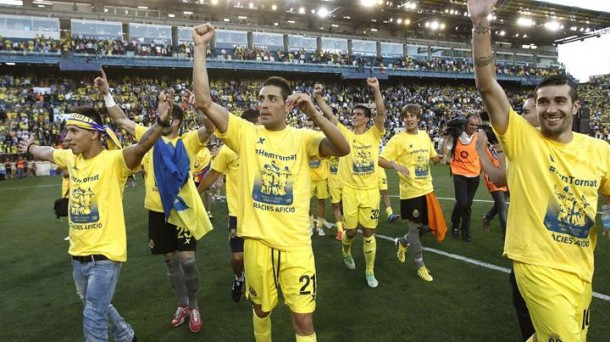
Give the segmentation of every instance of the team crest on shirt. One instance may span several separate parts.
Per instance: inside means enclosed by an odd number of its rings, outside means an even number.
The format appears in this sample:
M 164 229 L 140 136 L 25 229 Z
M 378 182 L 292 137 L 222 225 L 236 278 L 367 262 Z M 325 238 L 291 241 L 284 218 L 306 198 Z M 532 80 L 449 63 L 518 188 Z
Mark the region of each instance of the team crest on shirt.
M 251 297 L 257 297 L 257 293 L 254 289 L 253 287 L 249 286 L 248 291 Z
M 562 341 L 561 337 L 558 334 L 552 333 L 549 335 L 548 342 L 562 342 Z
M 420 216 L 420 213 L 418 209 L 414 209 L 412 213 L 412 215 L 415 219 L 416 218 Z
M 358 142 L 357 140 L 353 140 L 352 145 L 354 152 L 353 157 L 352 170 L 355 175 L 361 175 L 372 174 L 374 171 L 374 164 L 373 157 L 371 152 L 372 148 L 370 145 L 365 145 Z
M 99 211 L 97 203 L 97 196 L 92 189 L 96 187 L 93 185 L 99 181 L 99 173 L 92 176 L 81 178 L 71 175 L 71 183 L 72 187 L 70 196 L 69 209 L 71 228 L 82 230 L 94 229 L 98 229 L 102 228 L 102 224 L 99 222 Z

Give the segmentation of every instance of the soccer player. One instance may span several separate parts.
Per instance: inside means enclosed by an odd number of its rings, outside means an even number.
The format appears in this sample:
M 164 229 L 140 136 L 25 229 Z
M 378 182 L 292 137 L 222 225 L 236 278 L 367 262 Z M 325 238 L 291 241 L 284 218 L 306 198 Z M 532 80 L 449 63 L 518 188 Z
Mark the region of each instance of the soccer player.
M 149 211 L 148 222 L 149 248 L 153 255 L 163 255 L 168 270 L 167 275 L 178 302 L 178 306 L 170 324 L 175 327 L 184 323 L 185 319 L 189 317 L 189 329 L 193 332 L 199 332 L 203 323 L 198 305 L 199 289 L 199 271 L 196 264 L 196 253 L 197 240 L 213 228 L 205 211 L 191 174 L 195 156 L 206 144 L 213 131 L 213 125 L 206 119 L 203 127 L 178 136 L 184 115 L 183 109 L 176 104 L 172 104 L 171 119 L 168 125 L 163 128 L 162 137 L 143 159 L 146 192 L 144 206 Z M 136 141 L 140 140 L 146 128 L 129 119 L 118 105 L 114 101 L 110 93 L 106 74 L 101 69 L 101 76 L 95 79 L 95 85 L 104 99 L 110 117 L 117 126 L 135 137 Z M 174 97 L 171 92 L 168 97 Z
M 116 341 L 137 341 L 133 328 L 128 324 L 111 303 L 118 280 L 122 264 L 127 258 L 126 232 L 123 207 L 123 192 L 127 177 L 135 172 L 140 166 L 143 157 L 161 135 L 162 127 L 168 124 L 171 105 L 160 97 L 157 121 L 152 127 L 145 131 L 138 143 L 122 149 L 119 142 L 110 129 L 104 128 L 102 118 L 96 110 L 90 107 L 76 107 L 66 123 L 67 132 L 64 141 L 70 149 L 57 149 L 47 146 L 36 146 L 33 136 L 20 142 L 20 151 L 31 154 L 34 159 L 52 162 L 62 169 L 69 170 L 70 177 L 69 224 L 70 247 L 68 252 L 72 258 L 73 276 L 78 294 L 84 304 L 83 317 L 83 332 L 85 341 L 107 341 L 109 332 Z M 109 149 L 105 148 L 101 137 L 108 137 Z
M 466 116 L 467 120 L 464 130 L 459 137 L 450 138 L 446 137 L 441 148 L 442 154 L 446 154 L 447 149 L 451 149 L 450 167 L 454 185 L 455 197 L 456 200 L 451 217 L 452 224 L 451 229 L 452 237 L 458 239 L 461 231 L 461 237 L 466 242 L 472 242 L 470 227 L 471 223 L 472 204 L 479 185 L 481 168 L 478 155 L 475 147 L 477 136 L 477 130 L 480 123 L 480 117 L 476 114 L 470 114 Z
M 579 108 L 577 85 L 569 78 L 562 75 L 549 77 L 540 82 L 535 89 L 536 111 L 540 124 L 540 131 L 534 128 L 511 108 L 507 96 L 495 78 L 496 70 L 491 41 L 492 28 L 488 18 L 497 0 L 468 0 L 468 9 L 473 25 L 473 55 L 476 85 L 481 94 L 491 118 L 491 122 L 509 162 L 507 177 L 512 200 L 509 210 L 504 254 L 512 260 L 517 284 L 530 312 L 535 331 L 531 339 L 541 341 L 585 341 L 590 319 L 590 305 L 592 296 L 593 254 L 596 245 L 597 231 L 594 226 L 599 193 L 610 195 L 610 146 L 604 141 L 571 131 L 573 118 Z
M 311 178 L 311 191 L 310 198 L 317 198 L 317 218 L 315 226 L 311 223 L 311 233 L 312 237 L 316 233 L 320 236 L 325 236 L 324 227 L 328 224 L 325 219 L 325 204 L 326 200 L 329 196 L 328 185 L 328 176 L 329 168 L 327 159 L 313 158 L 309 162 Z M 315 123 L 309 117 L 306 122 L 305 127 L 309 129 L 316 130 Z M 310 222 L 313 222 L 313 216 L 310 216 Z
M 195 184 L 197 187 L 201 182 L 201 181 L 209 171 L 211 166 L 212 156 L 210 149 L 206 146 L 204 146 L 194 155 L 194 163 L 192 163 L 192 172 Z M 202 195 L 204 207 L 206 210 L 209 218 L 212 219 L 213 217 L 211 209 L 211 204 L 212 200 L 210 191 L 206 188 Z
M 344 230 L 344 225 L 342 209 L 342 199 L 343 181 L 338 175 L 339 157 L 330 157 L 328 160 L 328 189 L 331 200 L 331 204 L 337 230 L 336 240 L 341 241 Z M 314 86 L 314 97 L 324 116 L 335 125 L 338 121 L 331 107 L 326 102 L 323 95 L 324 86 L 317 82 Z
M 418 129 L 418 124 L 422 111 L 420 106 L 415 104 L 407 104 L 402 109 L 400 114 L 405 128 L 404 132 L 394 135 L 387 144 L 379 158 L 378 165 L 384 168 L 396 170 L 400 180 L 401 218 L 407 221 L 407 234 L 403 237 L 396 240 L 397 250 L 397 258 L 404 263 L 406 259 L 407 246 L 411 247 L 417 270 L 417 274 L 422 280 L 430 282 L 433 278 L 423 261 L 423 251 L 420 240 L 420 234 L 424 225 L 428 225 L 441 242 L 446 231 L 443 213 L 434 194 L 430 165 L 430 161 L 437 164 L 442 160 L 442 156 L 437 154 L 432 141 L 426 132 Z
M 244 265 L 248 292 L 253 304 L 253 327 L 256 341 L 271 341 L 271 312 L 278 302 L 278 291 L 282 292 L 291 312 L 296 341 L 317 341 L 313 324 L 313 313 L 315 309 L 317 281 L 308 220 L 310 182 L 309 159 L 313 157 L 343 156 L 349 153 L 349 144 L 334 125 L 316 110 L 309 95 L 303 94 L 290 95 L 291 91 L 288 81 L 279 77 L 271 77 L 264 82 L 259 94 L 261 118 L 261 126 L 257 126 L 229 113 L 225 108 L 211 101 L 210 90 L 205 58 L 208 43 L 212 40 L 215 29 L 211 24 L 202 24 L 193 29 L 194 55 L 193 75 L 196 104 L 215 124 L 220 139 L 239 155 L 240 163 L 239 174 L 241 199 L 237 209 L 238 225 L 238 235 L 244 238 Z M 286 120 L 287 112 L 296 106 L 314 120 L 323 133 L 287 126 Z
M 245 285 L 243 256 L 244 246 L 244 242 L 243 238 L 237 235 L 237 204 L 240 194 L 238 193 L 239 183 L 238 168 L 239 170 L 239 160 L 238 155 L 227 146 L 223 144 L 212 162 L 210 170 L 206 173 L 198 187 L 198 191 L 201 192 L 207 189 L 224 173 L 226 176 L 226 189 L 228 212 L 229 243 L 231 249 L 230 264 L 235 276 L 231 288 L 231 296 L 233 301 L 238 302 L 241 300 L 244 290 Z M 260 124 L 260 111 L 251 108 L 243 112 L 241 117 L 246 120 L 255 124 Z

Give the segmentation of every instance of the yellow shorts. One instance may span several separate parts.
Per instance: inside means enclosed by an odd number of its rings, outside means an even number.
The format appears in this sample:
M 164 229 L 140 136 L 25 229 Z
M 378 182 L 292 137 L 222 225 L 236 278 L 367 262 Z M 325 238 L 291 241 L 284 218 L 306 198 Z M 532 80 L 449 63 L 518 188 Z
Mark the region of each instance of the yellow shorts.
M 380 167 L 377 168 L 378 171 L 377 172 L 378 180 L 379 190 L 388 190 L 387 177 L 386 173 L 384 168 Z
M 378 225 L 380 197 L 379 188 L 367 189 L 362 190 L 352 188 L 348 186 L 343 186 L 343 212 L 345 220 L 345 229 L 353 229 L 358 228 L 358 224 L 366 228 L 375 229 Z
M 311 189 L 310 196 L 311 198 L 315 197 L 318 199 L 327 199 L 329 196 L 328 186 L 328 182 L 326 178 L 321 180 L 312 180 L 311 182 L 310 191 Z
M 340 203 L 342 200 L 342 196 L 343 184 L 341 180 L 336 176 L 329 176 L 328 181 L 328 186 L 330 194 L 331 199 L 331 203 L 334 204 Z
M 311 247 L 305 251 L 293 252 L 276 250 L 255 239 L 245 238 L 244 243 L 244 264 L 247 290 L 250 298 L 254 303 L 261 305 L 263 311 L 270 312 L 278 303 L 278 290 L 281 289 L 286 304 L 293 313 L 311 313 L 315 311 L 316 303 L 316 274 L 314 256 Z
M 528 307 L 536 333 L 536 340 L 541 341 L 585 341 L 588 329 L 590 317 L 590 307 L 592 296 L 592 285 L 573 274 L 552 268 L 522 263 L 514 261 L 513 265 L 516 279 L 519 289 Z

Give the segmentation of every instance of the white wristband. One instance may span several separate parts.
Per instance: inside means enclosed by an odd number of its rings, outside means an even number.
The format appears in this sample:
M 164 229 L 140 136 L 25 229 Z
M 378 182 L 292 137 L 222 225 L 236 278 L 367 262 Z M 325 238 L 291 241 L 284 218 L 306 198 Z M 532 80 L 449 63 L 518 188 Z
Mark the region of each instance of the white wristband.
M 103 98 L 105 102 L 106 107 L 109 108 L 116 106 L 116 104 L 110 92 L 109 92 L 103 96 Z

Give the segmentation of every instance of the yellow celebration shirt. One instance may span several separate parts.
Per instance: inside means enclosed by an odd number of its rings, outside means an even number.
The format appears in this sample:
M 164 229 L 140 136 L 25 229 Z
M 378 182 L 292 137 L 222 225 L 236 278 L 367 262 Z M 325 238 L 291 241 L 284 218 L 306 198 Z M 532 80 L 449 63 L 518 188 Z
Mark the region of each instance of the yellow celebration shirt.
M 572 142 L 564 144 L 550 140 L 511 109 L 507 131 L 498 137 L 510 164 L 507 170 L 507 180 L 511 195 L 504 252 L 510 259 L 525 263 L 552 268 L 576 274 L 584 281 L 591 282 L 594 268 L 594 258 L 593 254 L 596 244 L 596 235 L 595 220 L 598 201 L 598 190 L 604 194 L 610 194 L 610 146 L 604 141 L 574 132 Z
M 145 155 L 142 162 L 145 173 L 145 184 L 146 192 L 144 205 L 146 209 L 160 213 L 164 212 L 163 207 L 158 189 L 156 185 L 153 158 L 153 152 L 155 147 L 153 146 Z M 199 136 L 197 131 L 191 131 L 171 140 L 162 136 L 158 139 L 162 139 L 166 143 L 170 142 L 175 146 L 178 140 L 181 139 L 190 158 L 191 170 L 194 169 L 195 158 L 193 156 L 198 153 L 200 149 L 204 148 L 204 145 L 200 143 Z M 144 134 L 148 128 L 140 125 L 135 125 L 135 138 L 137 142 Z
M 219 150 L 216 156 L 212 161 L 211 168 L 217 172 L 226 174 L 226 189 L 227 203 L 230 216 L 236 216 L 237 212 L 238 192 L 237 185 L 239 181 L 238 171 L 239 167 L 239 158 L 237 154 L 224 144 Z
M 71 150 L 55 150 L 53 154 L 54 163 L 60 168 L 69 170 L 70 179 L 69 210 L 69 254 L 76 256 L 83 256 L 95 254 L 102 254 L 114 261 L 123 262 L 127 261 L 126 227 L 124 219 L 123 202 L 123 192 L 127 177 L 134 173 L 125 164 L 122 150 L 104 150 L 94 158 L 84 159 L 82 155 L 74 155 Z
M 340 131 L 350 144 L 350 153 L 340 158 L 338 174 L 343 181 L 343 185 L 358 189 L 371 189 L 378 188 L 377 164 L 378 160 L 380 140 L 385 132 L 379 130 L 375 124 L 363 134 L 356 134 L 348 129 L 340 123 L 337 124 Z
M 311 158 L 309 163 L 311 170 L 311 180 L 316 181 L 328 179 L 328 160 L 319 158 Z
M 217 133 L 227 146 L 237 153 L 240 161 L 238 191 L 240 198 L 237 208 L 238 226 L 238 235 L 244 238 L 256 239 L 275 249 L 287 251 L 307 250 L 311 248 L 309 223 L 310 186 L 311 182 L 309 161 L 311 157 L 319 157 L 319 145 L 324 137 L 322 133 L 307 129 L 298 129 L 290 126 L 280 131 L 269 131 L 262 126 L 258 126 L 230 114 L 227 131 L 223 134 Z
M 430 159 L 437 155 L 433 143 L 428 134 L 424 131 L 418 131 L 417 134 L 410 134 L 406 132 L 399 133 L 393 136 L 389 141 L 380 156 L 391 162 L 404 166 L 408 169 L 410 176 L 406 177 L 399 173 L 400 183 L 400 199 L 409 199 L 419 197 L 427 194 L 433 191 L 432 175 L 430 169 Z

